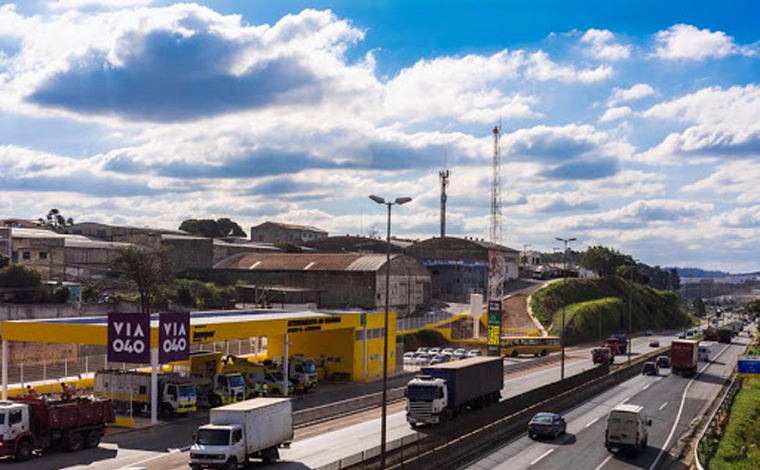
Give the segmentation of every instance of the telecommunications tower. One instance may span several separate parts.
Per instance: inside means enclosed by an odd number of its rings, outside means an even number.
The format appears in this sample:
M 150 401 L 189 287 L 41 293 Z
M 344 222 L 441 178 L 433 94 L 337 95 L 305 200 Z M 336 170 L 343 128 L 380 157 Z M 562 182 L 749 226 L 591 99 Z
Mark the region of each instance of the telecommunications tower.
M 503 291 L 502 285 L 504 275 L 503 271 L 504 267 L 501 262 L 502 256 L 499 250 L 502 244 L 502 222 L 500 178 L 500 147 L 499 142 L 500 126 L 493 127 L 493 146 L 492 169 L 491 196 L 490 235 L 490 241 L 492 245 L 489 255 L 489 299 L 500 299 Z
M 449 185 L 450 171 L 447 169 L 439 172 L 440 185 L 441 189 L 440 204 L 441 209 L 440 220 L 440 235 L 443 239 L 446 235 L 446 206 L 447 198 L 446 189 Z

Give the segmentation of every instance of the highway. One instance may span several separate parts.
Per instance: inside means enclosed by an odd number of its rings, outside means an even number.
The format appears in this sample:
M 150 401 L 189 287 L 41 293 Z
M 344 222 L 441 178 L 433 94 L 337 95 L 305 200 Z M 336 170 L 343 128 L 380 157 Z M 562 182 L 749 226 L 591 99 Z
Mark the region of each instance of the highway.
M 639 375 L 615 387 L 574 409 L 565 415 L 567 422 L 567 433 L 555 442 L 533 440 L 524 435 L 486 456 L 466 466 L 461 470 L 547 470 L 551 469 L 606 470 L 640 469 L 653 470 L 672 460 L 668 453 L 696 416 L 718 395 L 721 385 L 735 367 L 736 359 L 750 340 L 746 335 L 734 339 L 733 344 L 703 343 L 710 346 L 712 353 L 711 362 L 701 364 L 702 373 L 693 379 L 670 374 L 669 369 L 663 369 L 659 377 Z M 606 416 L 613 407 L 623 403 L 642 405 L 653 423 L 649 430 L 649 448 L 639 456 L 620 456 L 609 453 L 604 446 L 604 437 L 606 426 Z M 674 468 L 686 468 L 677 464 Z
M 13 465 L 14 469 L 52 470 L 56 469 L 79 470 L 119 470 L 129 466 L 143 466 L 150 470 L 172 470 L 187 469 L 188 453 L 180 451 L 190 445 L 193 434 L 198 426 L 206 421 L 205 416 L 196 418 L 175 420 L 162 426 L 107 436 L 99 448 L 71 454 L 52 452 L 26 463 Z M 318 467 L 379 445 L 379 412 L 376 410 L 297 430 L 295 439 L 290 449 L 281 450 L 281 456 L 286 462 L 277 464 L 278 469 L 295 468 L 302 469 Z M 559 379 L 559 363 L 554 363 L 534 371 L 525 371 L 508 378 L 502 393 L 503 397 L 513 396 Z M 388 439 L 393 440 L 415 433 L 406 422 L 402 402 L 390 406 L 388 420 Z M 592 367 L 588 348 L 568 349 L 567 376 L 579 373 Z M 667 335 L 637 338 L 634 342 L 634 355 L 651 350 L 648 344 L 650 339 L 658 339 L 663 347 L 676 337 Z M 506 363 L 531 361 L 529 358 L 510 359 Z M 253 464 L 251 468 L 267 468 L 262 464 Z

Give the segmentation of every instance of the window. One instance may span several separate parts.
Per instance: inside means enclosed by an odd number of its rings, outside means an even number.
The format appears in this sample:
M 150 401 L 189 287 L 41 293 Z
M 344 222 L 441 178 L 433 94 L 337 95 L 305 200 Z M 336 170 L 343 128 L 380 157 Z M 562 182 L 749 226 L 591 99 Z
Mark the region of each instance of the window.
M 238 430 L 240 429 L 233 431 L 232 442 L 235 443 L 236 443 L 242 440 L 242 430 Z
M 47 252 L 40 252 L 39 255 L 39 259 L 42 260 L 46 260 L 47 258 Z
M 9 425 L 11 426 L 15 424 L 20 423 L 22 420 L 22 414 L 21 410 L 13 410 L 10 412 L 9 421 Z
M 141 385 L 140 387 L 139 385 L 139 390 L 138 394 L 142 395 L 147 394 L 147 387 L 143 385 Z
M 27 261 L 31 259 L 31 253 L 28 251 L 24 251 L 22 254 L 22 259 Z

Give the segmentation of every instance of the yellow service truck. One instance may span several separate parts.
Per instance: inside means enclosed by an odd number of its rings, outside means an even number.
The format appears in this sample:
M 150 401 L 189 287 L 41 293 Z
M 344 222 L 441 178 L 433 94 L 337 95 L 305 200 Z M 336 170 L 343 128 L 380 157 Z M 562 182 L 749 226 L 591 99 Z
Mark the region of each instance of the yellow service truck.
M 266 389 L 266 395 L 284 395 L 285 385 L 284 375 L 280 369 L 274 364 L 261 364 L 252 362 L 244 357 L 240 357 L 228 355 L 223 362 L 223 369 L 224 373 L 238 373 L 242 375 L 245 381 L 249 397 L 253 397 L 257 395 L 259 390 Z M 288 385 L 288 394 L 292 396 L 295 392 L 295 387 L 291 381 Z
M 132 409 L 136 413 L 150 410 L 151 404 L 151 376 L 149 372 L 107 369 L 96 372 L 94 390 L 99 394 L 110 397 L 116 408 Z M 158 378 L 158 414 L 164 419 L 176 414 L 185 414 L 196 411 L 197 400 L 195 387 L 191 381 L 176 374 L 168 373 L 159 373 Z
M 189 379 L 196 387 L 199 404 L 214 407 L 238 402 L 246 399 L 246 388 L 244 379 L 241 373 L 234 371 L 223 371 L 222 356 L 221 352 L 208 352 L 200 351 L 191 353 L 190 358 L 190 374 Z

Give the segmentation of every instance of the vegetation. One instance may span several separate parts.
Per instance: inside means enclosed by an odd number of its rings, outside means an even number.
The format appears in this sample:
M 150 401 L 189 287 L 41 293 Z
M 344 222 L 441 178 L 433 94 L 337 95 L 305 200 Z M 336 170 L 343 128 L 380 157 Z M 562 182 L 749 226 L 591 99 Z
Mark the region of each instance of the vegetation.
M 128 281 L 137 291 L 142 313 L 150 313 L 152 307 L 166 296 L 166 288 L 173 280 L 166 250 L 150 250 L 131 246 L 119 249 L 112 260 L 110 267 L 111 274 Z
M 756 299 L 748 303 L 747 310 L 751 315 L 757 316 L 760 316 L 760 299 Z
M 276 243 L 275 246 L 279 248 L 286 253 L 302 253 L 303 251 L 302 247 L 298 245 L 291 242 L 287 242 L 283 243 Z
M 617 275 L 599 279 L 570 278 L 550 284 L 533 294 L 531 301 L 532 312 L 552 334 L 559 334 L 561 322 L 561 309 L 564 302 L 565 310 L 565 333 L 568 344 L 598 340 L 600 316 L 602 321 L 602 336 L 626 330 L 630 298 L 632 331 L 640 331 L 678 328 L 692 324 L 692 319 L 679 307 L 677 294 L 667 291 L 659 291 L 622 278 Z
M 616 250 L 599 245 L 589 247 L 586 251 L 581 254 L 580 261 L 581 266 L 595 272 L 601 277 L 606 277 L 615 275 L 618 268 L 626 264 L 633 264 L 631 257 L 624 255 Z
M 6 267 L 10 264 L 10 260 L 9 257 L 4 255 L 0 254 L 0 269 L 2 269 Z
M 430 347 L 441 347 L 446 345 L 449 343 L 440 332 L 432 330 L 421 330 L 413 333 L 399 336 L 398 341 L 399 342 L 403 341 L 404 345 L 404 351 L 414 351 L 423 346 Z
M 706 315 L 706 306 L 703 300 L 703 299 L 698 297 L 694 300 L 693 304 L 694 314 L 698 317 L 705 317 Z
M 73 218 L 66 218 L 62 215 L 58 209 L 54 208 L 48 212 L 45 218 L 39 218 L 38 221 L 39 225 L 45 227 L 58 231 L 64 230 L 65 228 L 74 224 Z
M 228 308 L 234 305 L 236 294 L 235 288 L 231 286 L 219 287 L 213 283 L 187 279 L 179 279 L 173 282 L 176 293 L 173 299 L 179 304 L 185 306 L 204 309 L 215 308 Z
M 40 273 L 31 268 L 21 264 L 10 264 L 0 270 L 0 289 L 6 289 L 10 291 L 14 300 L 21 303 L 30 303 L 37 302 L 43 299 L 45 295 L 42 285 L 42 281 Z
M 231 236 L 246 237 L 246 233 L 243 230 L 237 223 L 228 218 L 221 218 L 216 220 L 212 219 L 188 219 L 182 222 L 178 229 L 188 232 L 192 234 L 210 238 L 217 238 Z
M 714 457 L 710 461 L 710 470 L 752 470 L 760 468 L 760 379 L 745 379 L 742 388 L 736 396 L 730 410 L 730 417 Z

